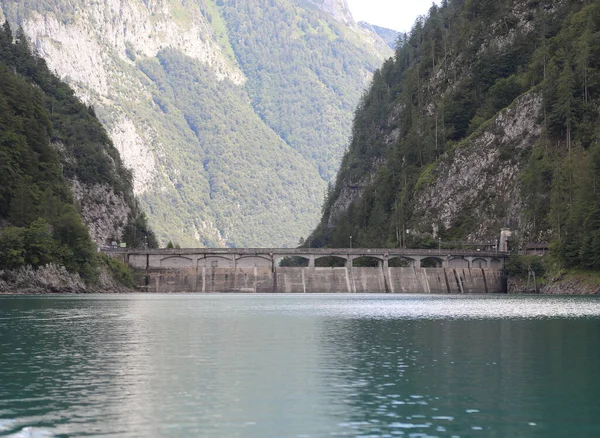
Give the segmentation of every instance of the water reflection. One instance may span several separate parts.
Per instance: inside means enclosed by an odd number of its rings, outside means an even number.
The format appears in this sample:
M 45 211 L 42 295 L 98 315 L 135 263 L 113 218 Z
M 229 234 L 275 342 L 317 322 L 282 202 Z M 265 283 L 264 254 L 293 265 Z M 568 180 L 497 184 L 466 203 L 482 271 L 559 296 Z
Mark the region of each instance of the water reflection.
M 600 381 L 594 373 L 600 357 L 600 300 L 589 298 L 379 296 L 255 296 L 148 295 L 142 296 L 0 298 L 0 436 L 79 436 L 104 434 L 123 436 L 392 436 L 590 436 L 600 432 Z
M 393 435 L 411 432 L 445 436 L 449 435 L 470 436 L 480 432 L 486 436 L 564 436 L 571 433 L 583 436 L 600 431 L 599 379 L 595 378 L 595 368 L 600 356 L 598 349 L 589 347 L 600 340 L 598 320 L 585 319 L 573 320 L 549 319 L 540 321 L 522 320 L 401 320 L 356 319 L 325 322 L 322 343 L 325 350 L 323 368 L 339 368 L 333 391 L 328 391 L 333 400 L 342 400 L 347 408 L 340 411 L 350 419 L 340 418 L 339 426 L 358 434 Z

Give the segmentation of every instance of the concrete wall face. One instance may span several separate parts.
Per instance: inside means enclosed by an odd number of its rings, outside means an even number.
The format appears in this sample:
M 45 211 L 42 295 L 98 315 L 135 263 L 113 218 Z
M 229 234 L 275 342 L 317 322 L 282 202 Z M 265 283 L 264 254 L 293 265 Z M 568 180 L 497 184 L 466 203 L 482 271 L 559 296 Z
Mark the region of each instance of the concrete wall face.
M 462 258 L 455 258 L 450 260 L 449 259 L 448 265 L 449 267 L 456 268 L 469 268 L 469 262 L 466 260 Z
M 233 260 L 223 257 L 213 256 L 211 257 L 207 257 L 198 259 L 197 264 L 199 268 L 205 267 L 212 268 L 233 268 L 234 264 Z
M 505 280 L 501 270 L 488 268 L 353 268 L 274 268 L 270 266 L 238 266 L 237 268 L 216 266 L 209 260 L 210 266 L 185 267 L 137 270 L 138 285 L 141 289 L 156 293 L 191 292 L 302 293 L 416 293 L 451 294 L 506 293 Z M 130 258 L 130 263 L 136 267 L 142 264 L 136 259 L 135 266 Z

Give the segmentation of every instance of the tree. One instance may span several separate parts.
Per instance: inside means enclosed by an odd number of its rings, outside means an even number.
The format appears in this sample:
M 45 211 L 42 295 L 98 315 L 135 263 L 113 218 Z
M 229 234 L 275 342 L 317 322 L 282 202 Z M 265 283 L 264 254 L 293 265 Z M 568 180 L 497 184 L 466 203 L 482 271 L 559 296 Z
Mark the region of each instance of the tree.
M 97 274 L 97 269 L 96 250 L 89 236 L 88 230 L 83 224 L 79 215 L 73 205 L 66 205 L 63 206 L 59 217 L 54 225 L 54 237 L 62 245 L 61 252 L 63 263 L 67 269 L 73 272 L 79 272 L 85 280 L 95 281 Z
M 4 269 L 16 269 L 24 265 L 25 261 L 25 244 L 24 242 L 26 230 L 24 228 L 12 227 L 6 227 L 0 231 L 0 265 Z
M 44 218 L 39 218 L 32 223 L 26 230 L 24 234 L 25 258 L 25 264 L 35 267 L 42 266 L 59 261 L 57 254 L 58 251 L 57 244 L 52 235 L 50 224 Z

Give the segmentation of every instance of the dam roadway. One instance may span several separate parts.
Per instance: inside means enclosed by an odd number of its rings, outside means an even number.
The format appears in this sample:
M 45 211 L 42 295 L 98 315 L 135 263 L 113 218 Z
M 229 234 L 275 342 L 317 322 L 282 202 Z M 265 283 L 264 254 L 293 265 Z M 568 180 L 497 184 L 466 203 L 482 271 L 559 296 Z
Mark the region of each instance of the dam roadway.
M 439 249 L 348 249 L 224 248 L 201 248 L 197 249 L 109 249 L 103 250 L 112 257 L 120 259 L 134 269 L 137 287 L 141 290 L 157 293 L 183 292 L 307 293 L 506 293 L 506 285 L 503 269 L 508 253 L 493 251 L 472 251 Z M 337 259 L 340 267 L 318 267 L 318 261 L 325 258 Z M 281 266 L 281 261 L 291 257 L 304 261 L 303 266 Z M 355 265 L 359 261 L 370 261 L 374 267 L 360 267 Z

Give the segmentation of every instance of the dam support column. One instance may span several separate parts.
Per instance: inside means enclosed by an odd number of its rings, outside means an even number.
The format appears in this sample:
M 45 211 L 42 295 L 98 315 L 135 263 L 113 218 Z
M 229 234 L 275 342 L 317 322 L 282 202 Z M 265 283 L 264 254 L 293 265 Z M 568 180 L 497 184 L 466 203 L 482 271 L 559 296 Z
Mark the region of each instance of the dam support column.
M 474 258 L 472 257 L 464 257 L 468 264 L 468 268 L 469 270 L 472 269 L 473 265 L 473 262 Z
M 384 254 L 383 259 L 381 262 L 381 269 L 383 277 L 383 279 L 384 289 L 386 293 L 390 293 L 394 291 L 391 290 L 391 282 L 389 276 L 390 272 L 389 269 L 389 265 L 388 254 Z
M 272 277 L 273 286 L 272 291 L 275 293 L 279 292 L 278 291 L 277 270 L 276 259 L 273 253 L 269 253 L 270 261 L 271 261 Z M 256 291 L 256 286 L 255 289 Z
M 198 266 L 199 256 L 195 256 L 197 257 L 193 257 L 193 265 L 192 269 L 193 277 L 191 283 L 191 292 L 198 292 L 197 288 L 198 272 Z

